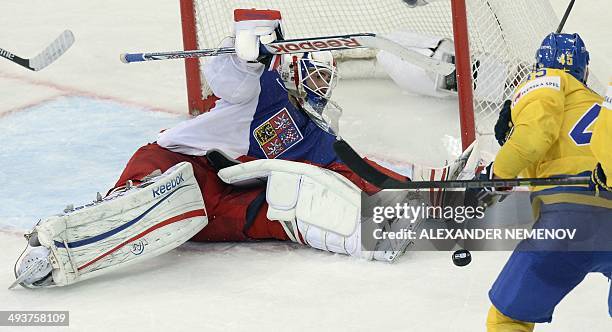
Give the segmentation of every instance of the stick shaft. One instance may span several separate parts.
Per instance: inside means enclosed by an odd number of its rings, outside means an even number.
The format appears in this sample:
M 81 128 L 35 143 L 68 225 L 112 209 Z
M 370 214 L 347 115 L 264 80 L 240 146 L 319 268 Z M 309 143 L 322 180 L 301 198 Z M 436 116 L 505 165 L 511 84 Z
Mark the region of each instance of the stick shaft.
M 439 181 L 400 181 L 381 172 L 363 160 L 355 150 L 344 140 L 339 140 L 334 143 L 334 149 L 336 153 L 347 166 L 358 175 L 365 180 L 382 189 L 416 189 L 439 188 L 468 188 L 501 187 L 535 186 L 554 185 L 585 185 L 590 183 L 590 177 L 543 178 L 504 179 L 486 180 L 461 180 Z
M 556 33 L 561 33 L 568 17 L 573 7 L 575 0 L 571 0 L 564 14 L 556 31 Z
M 282 40 L 260 45 L 260 55 L 274 55 L 310 52 L 366 48 L 373 48 L 385 50 L 400 57 L 403 61 L 407 61 L 427 70 L 444 75 L 450 74 L 454 69 L 454 65 L 438 59 L 434 59 L 402 46 L 396 42 L 372 33 L 359 33 L 353 34 Z M 194 58 L 236 53 L 235 49 L 230 47 L 223 48 L 203 49 L 197 50 L 145 53 L 125 53 L 120 55 L 120 60 L 125 63 L 159 60 Z
M 376 37 L 376 34 L 366 33 L 319 37 L 293 39 L 277 41 L 262 46 L 260 51 L 264 54 L 281 54 L 300 53 L 313 51 L 336 50 L 355 48 L 363 48 L 367 46 L 362 43 L 362 38 L 372 37 Z M 205 49 L 186 51 L 155 52 L 151 53 L 130 53 L 122 54 L 121 60 L 126 63 L 143 61 L 160 60 L 215 56 L 225 54 L 232 54 L 236 53 L 235 49 L 230 47 Z

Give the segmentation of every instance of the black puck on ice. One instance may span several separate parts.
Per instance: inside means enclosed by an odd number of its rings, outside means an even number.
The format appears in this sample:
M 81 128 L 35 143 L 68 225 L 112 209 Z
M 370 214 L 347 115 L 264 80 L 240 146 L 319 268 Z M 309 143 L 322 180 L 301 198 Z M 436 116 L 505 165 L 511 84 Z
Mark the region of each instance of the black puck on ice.
M 471 254 L 468 250 L 464 249 L 460 249 L 460 250 L 455 251 L 452 256 L 453 263 L 457 266 L 464 266 L 468 265 L 471 261 Z

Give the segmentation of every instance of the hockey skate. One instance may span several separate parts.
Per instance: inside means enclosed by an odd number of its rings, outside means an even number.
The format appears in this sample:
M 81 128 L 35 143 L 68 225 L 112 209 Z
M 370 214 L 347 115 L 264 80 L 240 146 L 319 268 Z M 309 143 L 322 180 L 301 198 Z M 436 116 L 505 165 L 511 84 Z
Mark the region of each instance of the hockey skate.
M 20 284 L 24 287 L 31 288 L 41 287 L 52 283 L 52 275 L 51 277 L 52 266 L 50 260 L 50 252 L 47 248 L 40 246 L 33 247 L 28 244 L 22 255 L 15 265 L 15 271 L 16 281 L 8 288 L 11 289 Z
M 103 198 L 98 194 L 96 200 L 91 203 L 77 207 L 69 206 L 60 214 L 41 220 L 30 233 L 26 234 L 28 245 L 15 265 L 16 280 L 10 288 L 19 284 L 26 288 L 36 288 L 68 285 L 166 252 L 182 244 L 207 225 L 206 209 L 190 163 L 179 163 L 160 175 L 147 177 L 137 186 L 128 184 L 111 192 L 108 196 Z

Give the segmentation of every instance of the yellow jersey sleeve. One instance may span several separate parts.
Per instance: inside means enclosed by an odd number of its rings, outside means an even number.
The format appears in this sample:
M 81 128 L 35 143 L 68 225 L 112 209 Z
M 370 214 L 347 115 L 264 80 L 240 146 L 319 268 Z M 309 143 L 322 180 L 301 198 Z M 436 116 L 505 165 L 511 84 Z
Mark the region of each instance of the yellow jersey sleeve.
M 605 98 L 601 110 L 597 119 L 593 130 L 593 134 L 591 142 L 591 149 L 598 162 L 601 163 L 602 167 L 607 178 L 607 186 L 612 187 L 612 80 L 609 84 Z
M 510 137 L 497 154 L 494 164 L 494 175 L 504 178 L 515 178 L 525 169 L 535 164 L 543 157 L 558 138 L 564 118 L 564 108 L 566 94 L 564 90 L 567 83 L 567 77 L 562 71 L 551 69 L 545 69 L 532 73 L 528 81 L 518 87 L 512 99 L 511 117 L 514 124 Z

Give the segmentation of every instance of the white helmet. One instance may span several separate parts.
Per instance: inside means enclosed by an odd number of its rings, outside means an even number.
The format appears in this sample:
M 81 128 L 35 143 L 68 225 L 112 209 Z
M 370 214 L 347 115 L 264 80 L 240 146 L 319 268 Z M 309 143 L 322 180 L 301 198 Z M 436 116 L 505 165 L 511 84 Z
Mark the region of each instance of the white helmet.
M 338 74 L 336 63 L 330 51 L 320 51 L 300 54 L 288 54 L 284 56 L 281 67 L 279 71 L 283 81 L 288 90 L 292 91 L 297 95 L 302 107 L 315 123 L 324 130 L 328 131 L 337 132 L 337 123 L 341 113 L 341 109 L 330 98 L 333 90 L 337 84 Z

